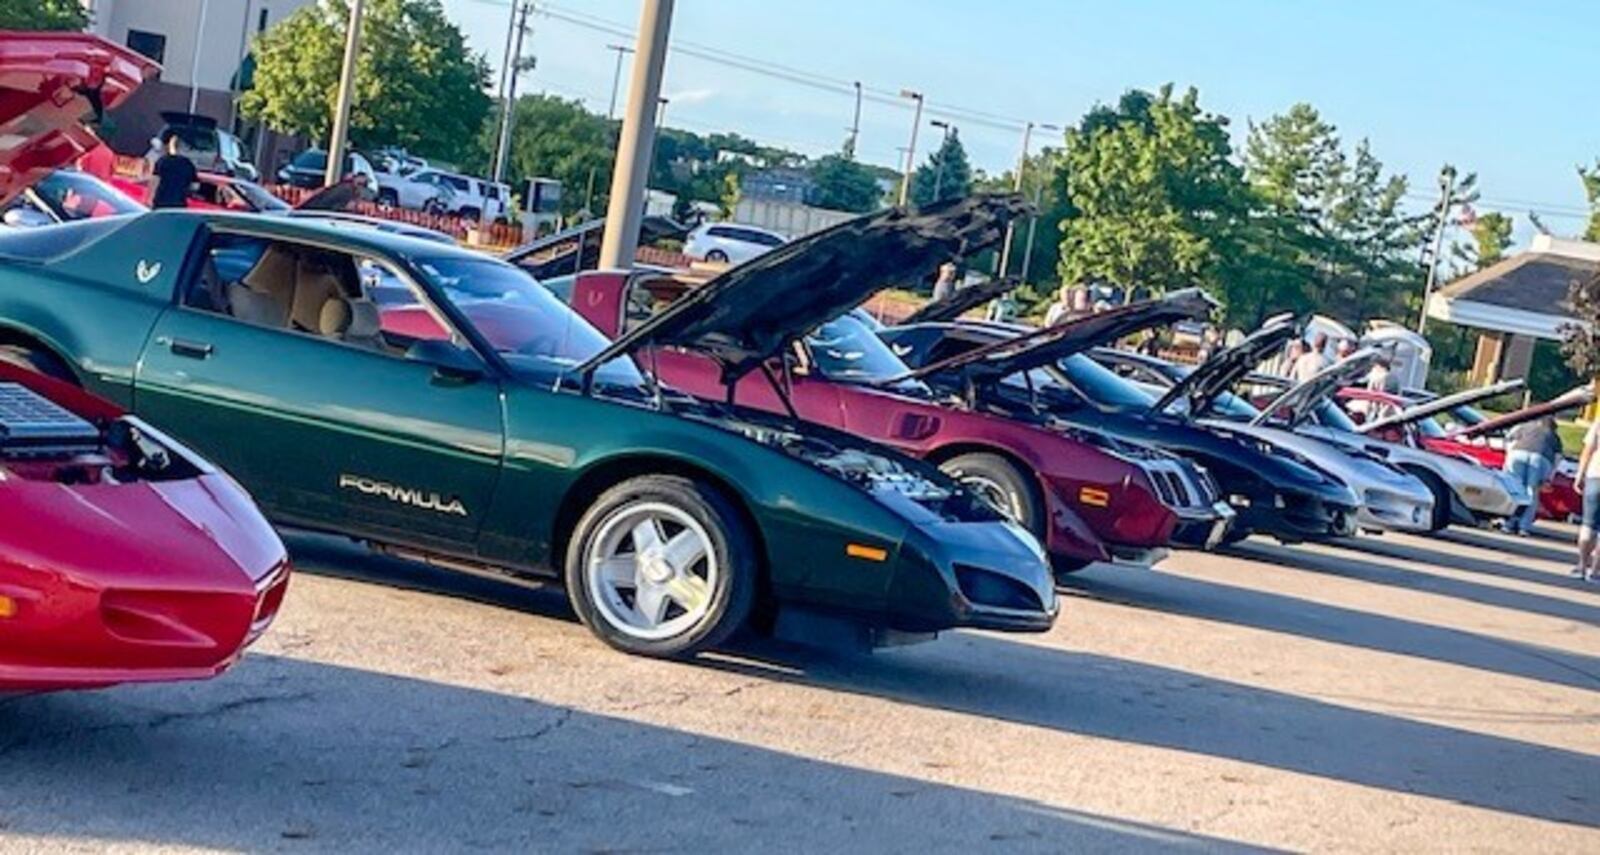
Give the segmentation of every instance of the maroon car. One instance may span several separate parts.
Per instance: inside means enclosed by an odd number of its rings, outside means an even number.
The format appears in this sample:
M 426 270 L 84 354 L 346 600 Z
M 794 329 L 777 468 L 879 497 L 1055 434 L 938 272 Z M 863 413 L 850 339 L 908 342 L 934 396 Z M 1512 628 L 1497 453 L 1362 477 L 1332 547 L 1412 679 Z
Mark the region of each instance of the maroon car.
M 990 199 L 915 213 L 887 212 L 858 219 L 775 250 L 698 287 L 661 271 L 585 272 L 552 288 L 602 331 L 622 341 L 653 343 L 639 358 L 644 367 L 672 387 L 703 398 L 725 399 L 841 429 L 934 462 L 1031 529 L 1046 547 L 1059 573 L 1096 561 L 1150 562 L 1170 546 L 1202 547 L 1215 543 L 1228 522 L 1213 504 L 1217 492 L 1208 475 L 1190 463 L 1164 453 L 1075 429 L 1041 413 L 997 411 L 935 396 L 878 337 L 869 320 L 849 310 L 888 285 L 914 280 L 943 260 L 979 250 L 1004 222 L 1003 200 Z M 724 296 L 731 288 L 745 291 L 740 300 Z M 722 365 L 743 365 L 743 371 L 724 373 Z

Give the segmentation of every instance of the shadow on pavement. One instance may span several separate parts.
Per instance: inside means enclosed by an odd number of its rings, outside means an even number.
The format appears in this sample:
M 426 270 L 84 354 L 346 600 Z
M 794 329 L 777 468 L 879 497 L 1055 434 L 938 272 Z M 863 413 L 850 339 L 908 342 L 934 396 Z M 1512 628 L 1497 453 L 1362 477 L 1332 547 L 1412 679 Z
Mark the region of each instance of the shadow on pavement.
M 14 699 L 0 704 L 0 818 L 7 835 L 48 835 L 65 842 L 132 842 L 259 851 L 287 847 L 334 851 L 455 851 L 477 847 L 524 851 L 726 851 L 795 846 L 811 851 L 973 851 L 998 844 L 1019 851 L 1246 848 L 1224 841 L 1029 801 L 838 765 L 728 741 L 539 703 L 525 698 L 277 657 L 256 656 L 217 682 Z
M 1441 540 L 1467 546 L 1555 563 L 1564 569 L 1575 564 L 1577 559 L 1576 544 L 1569 549 L 1565 549 L 1539 545 L 1539 542 L 1548 542 L 1547 538 L 1536 538 L 1524 539 L 1457 527 L 1452 527 L 1431 535 Z
M 718 663 L 729 670 L 1072 733 L 1196 753 L 1404 793 L 1426 796 L 1504 812 L 1600 828 L 1600 797 L 1593 785 L 1600 777 L 1600 757 L 1371 712 L 1126 660 L 1029 645 L 985 635 L 962 633 L 923 647 L 857 658 L 823 657 L 773 644 L 752 645 L 749 659 L 729 658 Z M 1576 723 L 1600 724 L 1600 716 L 1575 717 Z
M 1232 548 L 1239 554 L 1284 568 L 1353 579 L 1365 582 L 1455 598 L 1484 605 L 1516 610 L 1593 625 L 1600 625 L 1600 598 L 1596 598 L 1595 605 L 1469 581 L 1389 564 L 1382 564 L 1348 556 L 1348 552 L 1378 553 L 1386 557 L 1410 561 L 1433 562 L 1431 558 L 1416 554 L 1405 545 L 1395 544 L 1377 548 L 1368 546 L 1365 541 L 1340 541 L 1325 545 L 1339 550 L 1339 554 L 1284 547 L 1279 545 L 1253 541 Z M 1441 555 L 1438 565 L 1449 566 Z
M 1443 552 L 1409 538 L 1361 536 L 1337 541 L 1329 545 L 1364 552 L 1373 556 L 1420 562 L 1486 576 L 1497 577 L 1570 590 L 1593 590 L 1580 581 L 1569 576 L 1562 572 L 1529 568 L 1518 564 L 1518 557 L 1497 562 L 1458 553 Z M 1573 562 L 1577 559 L 1574 551 Z

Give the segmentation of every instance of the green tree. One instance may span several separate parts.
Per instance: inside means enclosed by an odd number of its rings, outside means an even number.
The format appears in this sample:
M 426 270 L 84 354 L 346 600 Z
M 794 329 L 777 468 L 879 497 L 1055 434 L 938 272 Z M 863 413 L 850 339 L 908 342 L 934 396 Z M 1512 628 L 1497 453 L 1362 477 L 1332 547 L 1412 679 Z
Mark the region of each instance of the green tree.
M 952 128 L 935 151 L 930 154 L 925 164 L 914 173 L 910 195 L 911 204 L 920 206 L 947 199 L 966 197 L 972 191 L 973 173 L 969 160 L 956 130 Z
M 859 213 L 866 213 L 877 209 L 881 206 L 882 192 L 872 171 L 843 154 L 830 154 L 820 158 L 812 164 L 809 171 L 815 186 L 807 200 L 808 204 L 829 209 Z
M 1597 158 L 1594 166 L 1587 169 L 1581 166 L 1577 169 L 1590 209 L 1589 220 L 1582 236 L 1585 241 L 1600 242 L 1600 158 Z
M 603 212 L 607 204 L 614 153 L 614 125 L 603 117 L 587 111 L 579 101 L 542 94 L 518 97 L 514 110 L 513 126 L 505 173 L 512 186 L 521 188 L 523 181 L 530 178 L 552 178 L 562 182 L 561 208 L 564 215 L 573 215 L 586 208 L 591 212 Z M 489 170 L 498 138 L 497 110 L 484 119 L 476 147 L 461 166 L 482 175 Z
M 1225 118 L 1202 112 L 1194 88 L 1175 98 L 1170 84 L 1154 95 L 1140 92 L 1126 94 L 1116 108 L 1098 107 L 1067 133 L 1062 172 L 1065 200 L 1071 214 L 1062 220 L 1059 271 L 1064 282 L 1101 282 L 1120 287 L 1131 298 L 1137 290 L 1161 291 L 1191 285 L 1207 286 L 1227 298 L 1220 247 L 1235 242 L 1229 233 L 1238 228 L 1243 209 L 1244 186 L 1239 167 L 1232 162 Z
M 1574 323 L 1563 324 L 1558 330 L 1562 337 L 1561 351 L 1568 365 L 1577 376 L 1588 378 L 1600 377 L 1600 273 L 1583 280 L 1575 280 L 1570 284 L 1568 298 Z
M 468 51 L 464 35 L 445 15 L 439 0 L 371 0 L 366 7 L 351 113 L 351 138 L 359 147 L 398 145 L 421 155 L 455 161 L 470 157 L 491 101 L 484 91 L 489 77 L 486 60 Z M 240 99 L 243 113 L 281 131 L 304 134 L 320 141 L 327 139 L 336 99 L 348 14 L 346 0 L 322 0 L 318 4 L 301 8 L 258 37 L 253 47 L 257 63 L 252 89 Z
M 80 0 L 0 0 L 0 29 L 11 30 L 58 30 L 75 31 L 85 29 L 89 22 L 85 4 Z
M 1488 212 L 1477 217 L 1469 230 L 1474 243 L 1473 258 L 1476 268 L 1481 269 L 1492 265 L 1502 260 L 1511 243 L 1514 221 L 1512 217 L 1498 212 Z

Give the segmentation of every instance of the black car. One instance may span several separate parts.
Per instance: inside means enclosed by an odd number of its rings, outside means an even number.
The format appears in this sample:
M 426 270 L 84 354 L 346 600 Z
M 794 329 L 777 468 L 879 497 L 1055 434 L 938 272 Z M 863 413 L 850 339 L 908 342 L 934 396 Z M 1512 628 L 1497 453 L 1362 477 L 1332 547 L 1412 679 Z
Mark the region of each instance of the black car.
M 1238 516 L 1229 541 L 1260 531 L 1288 543 L 1351 534 L 1358 499 L 1347 485 L 1295 453 L 1215 425 L 1199 425 L 1190 414 L 1207 413 L 1232 384 L 1283 343 L 1277 335 L 1252 337 L 1215 355 L 1162 398 L 1112 372 L 1086 355 L 1088 350 L 1138 332 L 1209 313 L 1212 303 L 1197 291 L 1185 291 L 1163 298 L 1124 306 L 1038 330 L 1012 325 L 945 320 L 937 313 L 922 315 L 937 319 L 880 330 L 880 334 L 907 363 L 918 367 L 917 376 L 947 393 L 1007 407 L 1028 406 L 1080 428 L 1175 453 L 1209 470 Z

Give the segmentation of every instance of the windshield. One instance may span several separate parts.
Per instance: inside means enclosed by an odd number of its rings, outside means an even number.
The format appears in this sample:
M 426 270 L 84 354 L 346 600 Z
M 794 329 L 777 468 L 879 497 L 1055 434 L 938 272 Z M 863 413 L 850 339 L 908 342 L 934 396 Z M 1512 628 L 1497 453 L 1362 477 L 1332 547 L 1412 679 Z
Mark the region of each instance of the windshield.
M 66 170 L 55 170 L 36 183 L 32 189 L 36 197 L 63 223 L 102 217 L 143 212 L 147 209 L 111 186 L 88 174 Z
M 259 185 L 245 180 L 234 180 L 229 186 L 249 203 L 256 211 L 278 211 L 287 210 L 291 207 Z
M 1125 410 L 1147 410 L 1157 401 L 1154 396 L 1083 354 L 1074 354 L 1060 360 L 1059 365 L 1077 389 L 1092 402 L 1103 408 Z
M 291 162 L 292 167 L 310 170 L 325 170 L 327 162 L 325 152 L 318 150 L 306 150 L 295 156 Z
M 436 258 L 418 260 L 417 267 L 482 337 L 516 369 L 542 382 L 556 383 L 574 367 L 610 345 L 607 338 L 527 274 L 512 266 L 492 259 Z M 631 359 L 622 356 L 604 366 L 594 375 L 598 384 L 634 388 L 643 386 L 643 379 Z
M 831 379 L 848 382 L 882 382 L 901 377 L 911 370 L 882 340 L 877 334 L 859 318 L 850 313 L 825 324 L 806 337 L 812 359 L 821 373 Z
M 1337 430 L 1352 433 L 1358 432 L 1358 428 L 1355 422 L 1346 414 L 1344 410 L 1331 400 L 1324 400 L 1315 407 L 1313 414 L 1313 418 L 1317 424 Z

